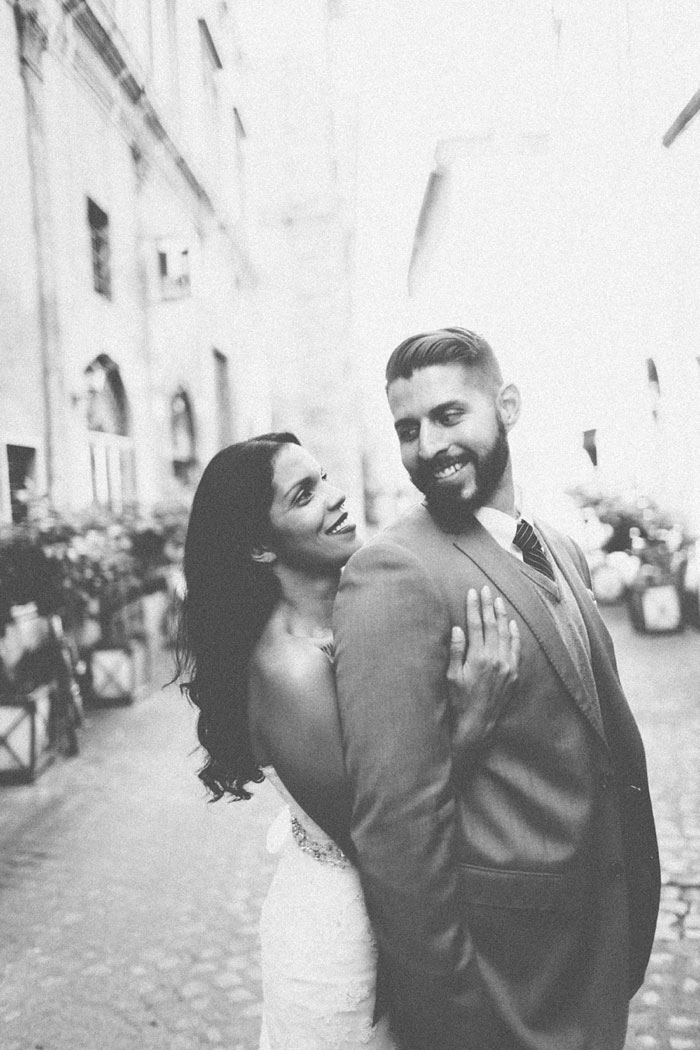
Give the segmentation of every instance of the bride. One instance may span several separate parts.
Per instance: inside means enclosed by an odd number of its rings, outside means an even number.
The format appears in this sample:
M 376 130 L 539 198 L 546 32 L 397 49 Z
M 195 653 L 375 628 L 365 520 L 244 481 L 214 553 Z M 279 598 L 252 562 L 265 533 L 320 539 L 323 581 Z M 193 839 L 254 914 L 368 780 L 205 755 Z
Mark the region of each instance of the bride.
M 289 806 L 289 833 L 263 909 L 261 924 L 263 1015 L 260 1050 L 395 1050 L 384 1005 L 377 1002 L 377 954 L 349 839 L 350 805 L 345 785 L 333 669 L 331 614 L 341 570 L 359 543 L 342 491 L 330 483 L 316 462 L 291 433 L 266 434 L 220 450 L 206 467 L 194 497 L 186 541 L 184 567 L 187 588 L 178 646 L 178 675 L 189 678 L 182 687 L 199 710 L 197 732 L 207 758 L 199 775 L 213 798 L 250 799 L 249 785 L 267 778 Z M 516 624 L 508 623 L 503 602 L 486 591 L 468 597 L 469 647 L 460 628 L 453 628 L 446 678 L 454 716 L 453 747 L 461 761 L 490 729 L 489 713 L 514 682 L 520 655 Z

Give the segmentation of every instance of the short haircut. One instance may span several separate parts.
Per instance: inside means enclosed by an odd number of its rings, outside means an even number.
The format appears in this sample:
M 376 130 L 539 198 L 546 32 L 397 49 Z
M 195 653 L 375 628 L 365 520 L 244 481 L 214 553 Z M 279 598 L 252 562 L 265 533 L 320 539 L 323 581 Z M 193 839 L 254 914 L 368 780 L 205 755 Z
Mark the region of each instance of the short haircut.
M 499 388 L 503 381 L 501 370 L 492 348 L 482 336 L 461 327 L 448 327 L 442 329 L 409 337 L 397 346 L 388 360 L 385 376 L 387 387 L 399 378 L 409 379 L 415 371 L 436 365 L 459 364 L 466 368 L 488 388 Z

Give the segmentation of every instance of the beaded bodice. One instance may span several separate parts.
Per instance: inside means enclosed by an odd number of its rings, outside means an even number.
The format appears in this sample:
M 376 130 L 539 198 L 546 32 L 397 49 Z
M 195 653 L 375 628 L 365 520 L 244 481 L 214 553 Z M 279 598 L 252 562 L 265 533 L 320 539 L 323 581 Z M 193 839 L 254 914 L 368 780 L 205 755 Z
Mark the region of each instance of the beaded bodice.
M 320 862 L 343 868 L 349 864 L 347 857 L 330 836 L 325 833 L 299 805 L 285 786 L 273 766 L 263 766 L 262 771 L 286 804 L 288 808 L 291 833 L 299 849 Z

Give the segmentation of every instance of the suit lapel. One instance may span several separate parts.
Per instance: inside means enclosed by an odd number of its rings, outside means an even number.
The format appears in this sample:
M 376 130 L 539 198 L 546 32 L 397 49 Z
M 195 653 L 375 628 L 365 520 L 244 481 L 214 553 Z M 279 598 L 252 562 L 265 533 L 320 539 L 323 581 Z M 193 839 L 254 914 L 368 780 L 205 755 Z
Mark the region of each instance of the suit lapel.
M 577 602 L 588 633 L 596 674 L 601 674 L 606 678 L 613 678 L 619 689 L 619 680 L 613 663 L 610 657 L 610 647 L 607 643 L 603 632 L 604 628 L 591 591 L 586 587 L 579 571 L 576 567 L 570 554 L 549 528 L 537 522 L 537 527 L 560 570 L 568 582 Z
M 567 691 L 600 738 L 605 744 L 605 735 L 598 707 L 589 697 L 576 667 L 563 641 L 553 618 L 536 592 L 533 584 L 529 582 L 514 560 L 503 550 L 477 520 L 473 518 L 471 527 L 460 535 L 453 537 L 453 545 L 474 563 L 492 582 L 496 591 L 509 601 L 529 627 Z M 563 570 L 566 579 L 570 581 L 570 572 Z
M 587 631 L 591 647 L 592 665 L 599 691 L 601 704 L 605 702 L 615 710 L 616 716 L 627 723 L 628 717 L 628 708 L 618 674 L 611 640 L 603 622 L 595 606 L 592 594 L 585 585 L 568 551 L 551 533 L 548 528 L 544 528 L 538 523 L 538 527 L 562 572 L 566 577 L 577 600 Z M 635 743 L 636 733 L 631 729 L 628 734 L 628 746 L 632 748 L 634 762 L 643 766 L 644 762 L 643 753 Z

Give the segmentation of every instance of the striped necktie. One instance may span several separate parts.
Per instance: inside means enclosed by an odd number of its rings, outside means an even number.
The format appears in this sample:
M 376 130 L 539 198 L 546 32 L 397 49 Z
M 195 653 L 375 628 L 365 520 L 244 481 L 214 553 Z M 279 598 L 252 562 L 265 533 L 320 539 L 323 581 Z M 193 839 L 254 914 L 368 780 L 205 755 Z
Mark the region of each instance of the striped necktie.
M 518 523 L 513 543 L 522 551 L 524 562 L 542 573 L 554 582 L 555 578 L 553 570 L 549 560 L 533 528 L 527 521 L 521 518 Z

